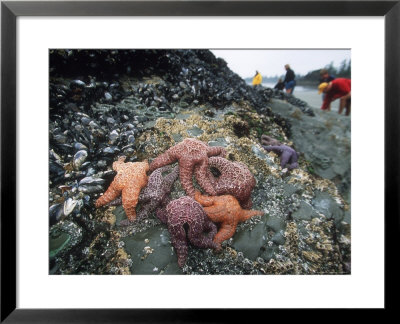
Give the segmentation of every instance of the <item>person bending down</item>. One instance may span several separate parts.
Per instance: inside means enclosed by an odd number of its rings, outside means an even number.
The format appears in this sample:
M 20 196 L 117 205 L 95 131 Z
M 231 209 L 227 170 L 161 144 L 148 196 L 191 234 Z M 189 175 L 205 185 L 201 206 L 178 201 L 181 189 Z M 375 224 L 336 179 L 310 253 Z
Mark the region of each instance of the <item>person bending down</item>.
M 325 96 L 323 103 L 321 107 L 322 110 L 329 110 L 330 104 L 333 101 L 340 98 L 340 104 L 338 113 L 341 114 L 344 108 L 346 108 L 345 116 L 349 116 L 351 109 L 351 79 L 342 78 L 338 78 L 329 82 L 325 82 L 320 84 L 318 88 L 319 89 L 318 93 L 320 94 L 323 92 Z

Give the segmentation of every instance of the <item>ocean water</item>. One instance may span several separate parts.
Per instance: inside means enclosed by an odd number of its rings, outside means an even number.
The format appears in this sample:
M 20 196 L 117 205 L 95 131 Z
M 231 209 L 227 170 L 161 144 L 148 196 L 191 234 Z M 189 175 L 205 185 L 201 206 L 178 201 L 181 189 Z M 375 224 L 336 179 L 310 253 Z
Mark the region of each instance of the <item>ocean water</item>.
M 312 107 L 319 110 L 322 104 L 322 95 L 320 95 L 319 96 L 317 87 L 296 86 L 293 93 L 294 96 L 306 102 Z M 338 111 L 339 107 L 339 100 L 337 100 L 331 103 L 331 111 Z M 274 88 L 275 84 L 269 83 L 263 83 L 261 84 L 265 87 Z

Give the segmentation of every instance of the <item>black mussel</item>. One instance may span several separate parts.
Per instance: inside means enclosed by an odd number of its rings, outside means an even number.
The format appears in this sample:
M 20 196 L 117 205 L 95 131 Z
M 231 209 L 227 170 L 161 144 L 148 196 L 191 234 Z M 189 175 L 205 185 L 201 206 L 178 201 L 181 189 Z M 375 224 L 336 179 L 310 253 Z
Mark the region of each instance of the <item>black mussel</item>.
M 87 86 L 86 85 L 85 82 L 84 82 L 80 80 L 75 80 L 71 81 L 70 85 L 70 89 L 73 90 L 78 88 L 83 89 Z
M 73 158 L 73 166 L 75 170 L 79 170 L 83 163 L 85 162 L 88 155 L 87 151 L 85 150 L 81 150 L 76 153 L 75 154 Z
M 105 182 L 105 180 L 101 178 L 90 176 L 84 178 L 79 182 L 79 186 L 86 185 L 103 185 Z
M 87 151 L 88 150 L 87 146 L 86 146 L 83 144 L 79 142 L 75 142 L 77 143 L 74 143 L 74 149 L 77 151 L 83 150 Z
M 64 218 L 65 215 L 64 214 L 63 204 L 59 204 L 61 203 L 50 206 L 49 211 L 49 222 L 50 226 L 51 226 L 57 223 Z
M 111 102 L 113 98 L 111 94 L 109 92 L 105 92 L 104 95 L 104 97 L 105 101 L 110 102 Z

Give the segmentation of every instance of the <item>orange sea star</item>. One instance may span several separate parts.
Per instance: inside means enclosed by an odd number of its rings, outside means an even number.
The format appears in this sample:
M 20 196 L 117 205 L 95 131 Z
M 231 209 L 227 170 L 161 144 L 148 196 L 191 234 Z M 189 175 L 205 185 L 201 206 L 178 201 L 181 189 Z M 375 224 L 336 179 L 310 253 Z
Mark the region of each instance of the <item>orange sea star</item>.
M 138 202 L 139 195 L 141 190 L 148 183 L 148 177 L 146 173 L 149 169 L 149 165 L 147 161 L 139 162 L 130 162 L 124 163 L 126 156 L 118 157 L 118 160 L 113 163 L 113 169 L 118 172 L 114 179 L 105 193 L 96 201 L 95 206 L 97 207 L 103 206 L 112 201 L 122 194 L 122 203 L 127 217 L 129 221 L 134 221 L 136 217 L 136 213 L 135 209 Z
M 214 196 L 205 196 L 200 194 L 200 192 L 196 191 L 195 196 L 195 200 L 199 202 L 203 206 L 208 217 L 215 223 L 220 223 L 220 227 L 213 240 L 217 245 L 219 251 L 221 248 L 221 243 L 234 235 L 237 226 L 239 222 L 243 222 L 255 215 L 262 215 L 263 211 L 249 210 L 245 210 L 241 208 L 239 203 L 232 195 Z

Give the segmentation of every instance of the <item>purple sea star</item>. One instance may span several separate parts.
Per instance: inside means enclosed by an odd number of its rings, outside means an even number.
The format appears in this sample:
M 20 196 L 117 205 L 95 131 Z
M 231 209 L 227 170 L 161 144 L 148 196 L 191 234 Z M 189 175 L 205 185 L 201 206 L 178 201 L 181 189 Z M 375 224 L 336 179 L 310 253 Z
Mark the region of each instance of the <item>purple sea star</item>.
M 230 194 L 236 198 L 244 209 L 251 209 L 252 206 L 251 193 L 256 183 L 255 179 L 253 175 L 245 164 L 241 162 L 233 162 L 221 157 L 209 157 L 209 167 L 214 167 L 221 173 L 219 177 L 214 177 L 210 170 L 208 174 L 217 195 L 226 194 Z M 198 169 L 196 166 L 196 178 L 202 188 L 203 187 L 201 175 L 197 173 Z M 205 190 L 208 194 L 213 195 L 212 193 Z
M 171 170 L 170 166 L 166 166 L 155 170 L 149 177 L 147 186 L 142 190 L 139 196 L 139 202 L 141 205 L 141 209 L 137 213 L 137 219 L 142 219 L 148 215 L 157 208 L 162 208 L 166 206 L 170 201 L 169 194 L 171 192 L 173 184 L 177 178 L 179 174 L 179 170 L 178 166 L 177 166 Z M 120 205 L 122 202 L 121 198 L 118 198 L 107 205 L 110 206 Z M 120 222 L 120 226 L 126 226 L 132 223 L 128 220 L 130 219 L 126 219 Z M 167 172 L 172 171 L 168 174 L 163 177 L 163 173 Z
M 261 137 L 261 144 L 267 146 L 279 146 L 283 144 L 279 141 L 275 139 L 264 134 Z
M 156 169 L 175 162 L 178 161 L 179 165 L 180 181 L 184 189 L 189 196 L 194 197 L 195 191 L 192 180 L 195 166 L 198 165 L 198 170 L 199 178 L 202 179 L 202 188 L 214 195 L 216 194 L 208 175 L 208 158 L 212 156 L 225 156 L 227 151 L 222 147 L 210 147 L 206 144 L 196 139 L 186 138 L 186 139 L 172 147 L 152 161 L 150 165 L 150 171 L 154 171 Z
M 138 217 L 143 217 L 147 215 L 159 207 L 162 208 L 166 206 L 170 201 L 169 195 L 172 189 L 172 187 L 179 174 L 179 167 L 175 165 L 174 169 L 167 166 L 155 170 L 149 177 L 148 185 L 143 189 L 139 197 L 139 201 L 142 205 L 142 207 L 138 213 Z M 172 170 L 169 174 L 163 176 L 163 173 Z
M 217 232 L 217 227 L 207 216 L 202 206 L 191 197 L 186 196 L 172 201 L 163 209 L 157 209 L 157 216 L 162 222 L 167 224 L 169 232 L 171 236 L 171 242 L 175 249 L 178 259 L 178 266 L 183 267 L 186 261 L 188 253 L 188 244 L 187 240 L 195 246 L 202 248 L 217 248 L 217 244 L 213 242 L 213 238 Z M 187 232 L 186 234 L 185 225 L 187 225 Z
M 298 167 L 299 166 L 297 161 L 298 161 L 299 154 L 294 149 L 290 147 L 285 145 L 275 146 L 263 146 L 264 149 L 269 152 L 272 151 L 280 155 L 282 169 L 287 165 L 288 165 L 288 169 L 291 170 Z

